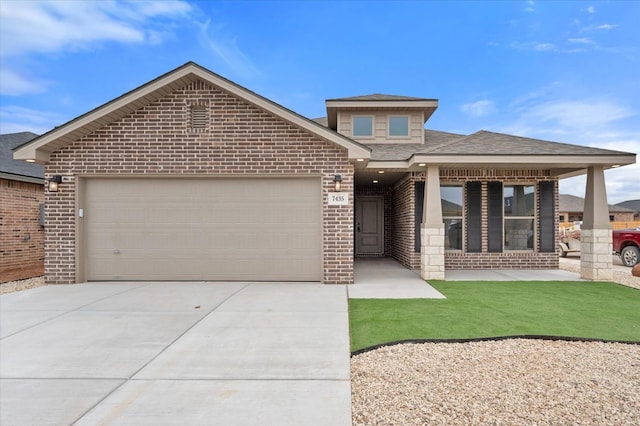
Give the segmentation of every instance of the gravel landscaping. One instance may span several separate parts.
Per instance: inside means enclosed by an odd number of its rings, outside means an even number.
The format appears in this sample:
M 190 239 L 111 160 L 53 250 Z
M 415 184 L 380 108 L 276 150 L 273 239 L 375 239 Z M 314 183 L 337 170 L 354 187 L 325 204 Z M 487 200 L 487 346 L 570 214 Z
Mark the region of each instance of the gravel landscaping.
M 640 425 L 640 345 L 594 342 L 575 342 L 523 339 L 509 339 L 483 342 L 404 344 L 384 347 L 354 356 L 351 361 L 352 407 L 353 425 L 539 425 L 562 424 L 599 425 Z M 613 269 L 613 282 L 640 290 L 640 278 L 631 276 L 630 269 L 619 270 Z M 580 273 L 579 262 L 560 258 L 560 269 Z
M 0 284 L 0 295 L 13 292 L 18 291 L 44 286 L 45 284 L 43 276 L 26 279 L 7 282 Z
M 615 343 L 550 341 L 526 339 L 462 343 L 441 343 L 403 344 L 381 348 L 352 357 L 351 365 L 353 425 L 468 425 L 472 424 L 501 425 L 579 424 L 584 425 L 640 425 L 640 345 Z

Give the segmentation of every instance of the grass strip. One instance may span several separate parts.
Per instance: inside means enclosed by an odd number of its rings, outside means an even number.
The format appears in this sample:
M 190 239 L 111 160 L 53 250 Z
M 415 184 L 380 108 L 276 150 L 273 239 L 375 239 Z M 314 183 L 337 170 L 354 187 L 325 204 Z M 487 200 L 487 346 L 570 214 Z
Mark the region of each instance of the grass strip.
M 393 341 L 416 339 L 463 339 L 518 335 L 546 335 L 626 341 L 640 341 L 640 291 L 608 282 L 527 281 L 508 282 L 476 281 L 430 281 L 431 285 L 445 295 L 448 299 L 350 299 L 349 304 L 349 314 L 352 351 Z

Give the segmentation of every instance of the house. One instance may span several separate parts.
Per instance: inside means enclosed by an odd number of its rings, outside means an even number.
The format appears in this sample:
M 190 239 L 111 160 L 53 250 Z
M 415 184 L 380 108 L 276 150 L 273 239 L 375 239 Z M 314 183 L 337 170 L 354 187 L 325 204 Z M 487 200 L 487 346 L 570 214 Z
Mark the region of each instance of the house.
M 629 200 L 621 202 L 616 204 L 616 206 L 623 207 L 629 209 L 633 211 L 634 219 L 632 220 L 639 221 L 640 221 L 640 199 L 635 199 L 637 200 Z
M 44 229 L 41 225 L 40 219 L 41 213 L 40 207 L 44 202 L 44 169 L 42 165 L 28 163 L 13 159 L 13 149 L 33 139 L 39 135 L 28 132 L 17 133 L 0 135 L 0 282 L 4 282 L 43 275 L 44 265 Z
M 574 222 L 583 220 L 584 202 L 584 198 L 579 197 L 567 194 L 560 194 L 559 199 L 559 220 L 561 224 L 566 223 L 573 224 Z M 612 222 L 630 222 L 634 221 L 634 210 L 617 205 L 608 205 L 609 221 Z
M 190 62 L 41 136 L 16 150 L 15 158 L 45 164 L 49 187 L 46 193 L 46 279 L 51 285 L 104 280 L 318 281 L 330 284 L 352 284 L 354 258 L 389 255 L 428 279 L 444 278 L 445 268 L 557 268 L 558 178 L 588 173 L 583 234 L 587 236 L 582 261 L 583 277 L 606 280 L 612 269 L 595 254 L 611 251 L 611 231 L 607 215 L 604 169 L 634 163 L 636 154 L 549 142 L 485 131 L 464 135 L 425 130 L 424 125 L 437 108 L 438 100 L 384 95 L 374 95 L 326 100 L 327 117 L 314 122 L 194 63 Z

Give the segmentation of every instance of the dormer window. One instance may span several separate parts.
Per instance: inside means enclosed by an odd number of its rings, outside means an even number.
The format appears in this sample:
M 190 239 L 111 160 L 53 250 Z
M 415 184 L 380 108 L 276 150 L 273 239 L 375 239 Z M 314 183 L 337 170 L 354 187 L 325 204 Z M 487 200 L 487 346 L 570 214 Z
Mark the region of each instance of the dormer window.
M 390 137 L 409 137 L 409 116 L 390 116 L 388 120 L 388 133 Z
M 354 137 L 373 137 L 373 116 L 354 116 L 353 119 L 353 133 L 352 131 Z

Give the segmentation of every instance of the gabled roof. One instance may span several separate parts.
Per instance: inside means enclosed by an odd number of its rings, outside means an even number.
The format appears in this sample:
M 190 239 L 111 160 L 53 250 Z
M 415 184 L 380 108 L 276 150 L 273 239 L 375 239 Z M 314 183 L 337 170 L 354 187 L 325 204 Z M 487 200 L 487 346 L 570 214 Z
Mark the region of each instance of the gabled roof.
M 50 154 L 106 125 L 123 117 L 198 79 L 213 85 L 294 125 L 348 150 L 350 159 L 362 158 L 368 159 L 371 151 L 364 146 L 292 111 L 192 62 L 188 62 L 182 66 L 159 77 L 109 102 L 54 129 L 19 148 L 13 158 L 25 160 L 29 159 L 42 163 L 47 163 Z
M 635 199 L 637 200 L 629 200 L 618 203 L 615 205 L 626 208 L 633 210 L 636 213 L 640 212 L 640 199 Z
M 417 110 L 423 112 L 424 121 L 425 123 L 438 107 L 438 99 L 433 99 L 421 98 L 384 94 L 373 94 L 367 95 L 333 99 L 329 99 L 325 101 L 327 112 L 327 124 L 330 129 L 337 130 L 337 116 L 338 110 L 343 110 L 347 109 L 363 111 L 370 110 L 387 110 L 408 111 Z
M 38 183 L 44 183 L 44 169 L 41 165 L 13 159 L 13 149 L 37 137 L 37 134 L 30 132 L 15 133 L 0 135 L 0 177 L 8 179 Z
M 559 194 L 559 203 L 558 212 L 583 212 L 584 208 L 584 198 L 572 195 L 566 194 Z M 616 205 L 608 205 L 608 209 L 611 214 L 615 212 L 622 213 L 626 212 L 631 214 L 634 210 Z

